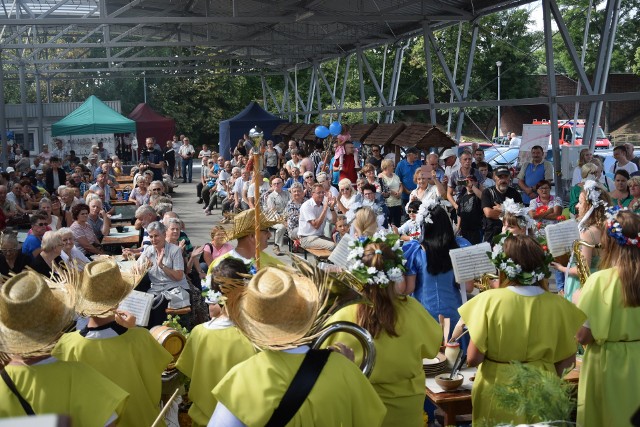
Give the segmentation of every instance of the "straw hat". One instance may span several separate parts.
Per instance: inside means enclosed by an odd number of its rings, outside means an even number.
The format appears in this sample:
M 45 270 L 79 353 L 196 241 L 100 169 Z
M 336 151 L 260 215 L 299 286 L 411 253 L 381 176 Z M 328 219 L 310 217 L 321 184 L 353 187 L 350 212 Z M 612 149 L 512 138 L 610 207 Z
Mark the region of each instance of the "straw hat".
M 226 230 L 227 238 L 228 241 L 235 240 L 255 233 L 255 209 L 249 209 L 234 216 L 232 220 L 232 224 L 230 228 Z M 276 212 L 270 211 L 266 211 L 260 210 L 260 229 L 265 230 L 279 223 L 283 223 L 283 219 Z
M 76 312 L 83 316 L 106 317 L 112 314 L 111 312 L 135 287 L 141 279 L 141 275 L 121 272 L 116 262 L 112 259 L 99 259 L 85 265 L 81 284 L 79 288 L 78 301 L 76 305 Z
M 27 271 L 9 278 L 0 289 L 0 352 L 19 355 L 42 353 L 47 354 L 65 330 L 71 324 L 74 314 L 75 293 L 73 286 L 62 283 L 55 283 L 32 271 Z
M 273 267 L 265 267 L 256 273 L 242 292 L 235 292 L 227 296 L 227 311 L 229 316 L 248 339 L 253 342 L 256 346 L 264 348 L 282 348 L 293 347 L 307 334 L 314 324 L 320 303 L 318 290 L 312 279 Z

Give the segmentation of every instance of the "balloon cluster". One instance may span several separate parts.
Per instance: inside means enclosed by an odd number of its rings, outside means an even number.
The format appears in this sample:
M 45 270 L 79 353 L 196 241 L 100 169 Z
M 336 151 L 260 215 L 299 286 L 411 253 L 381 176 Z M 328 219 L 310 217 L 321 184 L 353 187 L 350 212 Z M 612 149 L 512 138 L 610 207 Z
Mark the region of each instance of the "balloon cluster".
M 315 129 L 315 136 L 321 139 L 327 138 L 330 134 L 335 137 L 339 135 L 342 131 L 342 126 L 340 122 L 334 120 L 329 127 L 323 126 L 317 126 Z

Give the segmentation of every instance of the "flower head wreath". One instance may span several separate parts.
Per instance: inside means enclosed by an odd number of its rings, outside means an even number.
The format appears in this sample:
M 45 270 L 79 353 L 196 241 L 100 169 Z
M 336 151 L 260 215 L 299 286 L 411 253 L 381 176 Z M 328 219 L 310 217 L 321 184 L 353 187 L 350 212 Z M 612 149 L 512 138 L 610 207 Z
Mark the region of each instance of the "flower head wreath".
M 400 244 L 399 236 L 395 234 L 388 234 L 383 231 L 378 231 L 371 237 L 366 236 L 352 241 L 349 245 L 351 250 L 347 258 L 348 262 L 351 262 L 348 269 L 361 283 L 372 285 L 377 285 L 381 287 L 387 287 L 389 283 L 396 283 L 403 279 L 405 270 L 404 265 L 406 261 L 402 250 Z M 384 259 L 383 266 L 383 270 L 379 270 L 375 267 L 367 267 L 362 261 L 364 254 L 365 247 L 371 243 L 383 243 L 390 247 L 396 256 L 391 259 Z
M 210 305 L 217 304 L 223 307 L 225 299 L 222 293 L 214 290 L 207 286 L 206 285 L 206 280 L 202 280 L 202 287 L 201 294 L 204 299 L 206 304 L 212 304 Z
M 418 211 L 416 215 L 416 223 L 421 224 L 424 220 L 424 223 L 429 224 L 434 224 L 431 216 L 436 206 L 441 206 L 446 209 L 447 207 L 452 205 L 449 202 L 439 197 L 435 199 L 428 199 L 422 202 Z
M 608 235 L 614 239 L 620 246 L 635 246 L 640 248 L 640 231 L 635 237 L 631 238 L 624 235 L 620 224 L 617 219 L 618 213 L 622 211 L 630 211 L 626 208 L 623 208 L 616 206 L 606 210 L 605 214 L 607 219 L 606 226 Z
M 601 199 L 602 191 L 595 180 L 586 180 L 583 185 L 583 190 L 585 191 L 587 200 L 589 200 L 591 206 L 579 223 L 579 228 L 582 232 L 586 228 L 584 225 L 589 218 L 597 207 L 601 206 L 607 206 L 606 202 Z
M 510 280 L 519 284 L 528 286 L 533 285 L 542 280 L 550 276 L 549 264 L 553 261 L 553 256 L 543 246 L 545 257 L 542 266 L 532 271 L 523 271 L 522 267 L 513 260 L 505 255 L 503 248 L 503 244 L 508 237 L 512 235 L 511 233 L 498 235 L 495 239 L 497 242 L 493 248 L 492 252 L 487 254 L 491 257 L 492 262 L 498 270 L 503 272 Z
M 516 217 L 519 227 L 525 230 L 535 229 L 537 224 L 530 216 L 528 212 L 528 208 L 521 204 L 516 202 L 510 198 L 506 198 L 502 205 L 502 216 L 507 213 L 509 213 Z

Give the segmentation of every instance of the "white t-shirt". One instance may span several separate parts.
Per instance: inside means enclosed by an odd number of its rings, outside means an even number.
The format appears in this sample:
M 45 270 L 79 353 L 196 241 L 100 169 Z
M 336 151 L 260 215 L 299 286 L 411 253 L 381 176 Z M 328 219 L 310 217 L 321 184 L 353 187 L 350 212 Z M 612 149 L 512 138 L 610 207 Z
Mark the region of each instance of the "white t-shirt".
M 211 150 L 201 150 L 198 155 L 198 158 L 209 157 L 211 157 Z
M 195 150 L 193 146 L 191 144 L 185 145 L 184 144 L 180 146 L 179 151 L 178 151 L 181 156 L 186 156 L 190 154 L 192 155 L 195 154 Z
M 312 226 L 310 222 L 319 218 L 324 208 L 324 204 L 317 205 L 315 201 L 311 198 L 304 202 L 300 208 L 298 237 L 315 236 L 323 236 L 327 216 L 325 216 L 325 220 L 317 229 Z
M 627 171 L 630 175 L 631 174 L 639 170 L 635 163 L 629 161 L 628 163 L 623 166 L 619 165 L 617 162 L 612 165 L 610 169 L 610 172 L 615 174 L 617 171 L 622 169 Z

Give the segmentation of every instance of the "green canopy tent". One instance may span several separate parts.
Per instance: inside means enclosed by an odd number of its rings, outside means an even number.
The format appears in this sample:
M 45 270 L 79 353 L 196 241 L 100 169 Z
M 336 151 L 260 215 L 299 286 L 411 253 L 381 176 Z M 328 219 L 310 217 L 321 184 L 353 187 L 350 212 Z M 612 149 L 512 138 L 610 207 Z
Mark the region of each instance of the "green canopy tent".
M 136 123 L 120 114 L 105 104 L 95 96 L 92 95 L 78 108 L 62 119 L 52 125 L 52 136 L 69 135 L 115 134 L 116 133 L 136 133 Z

